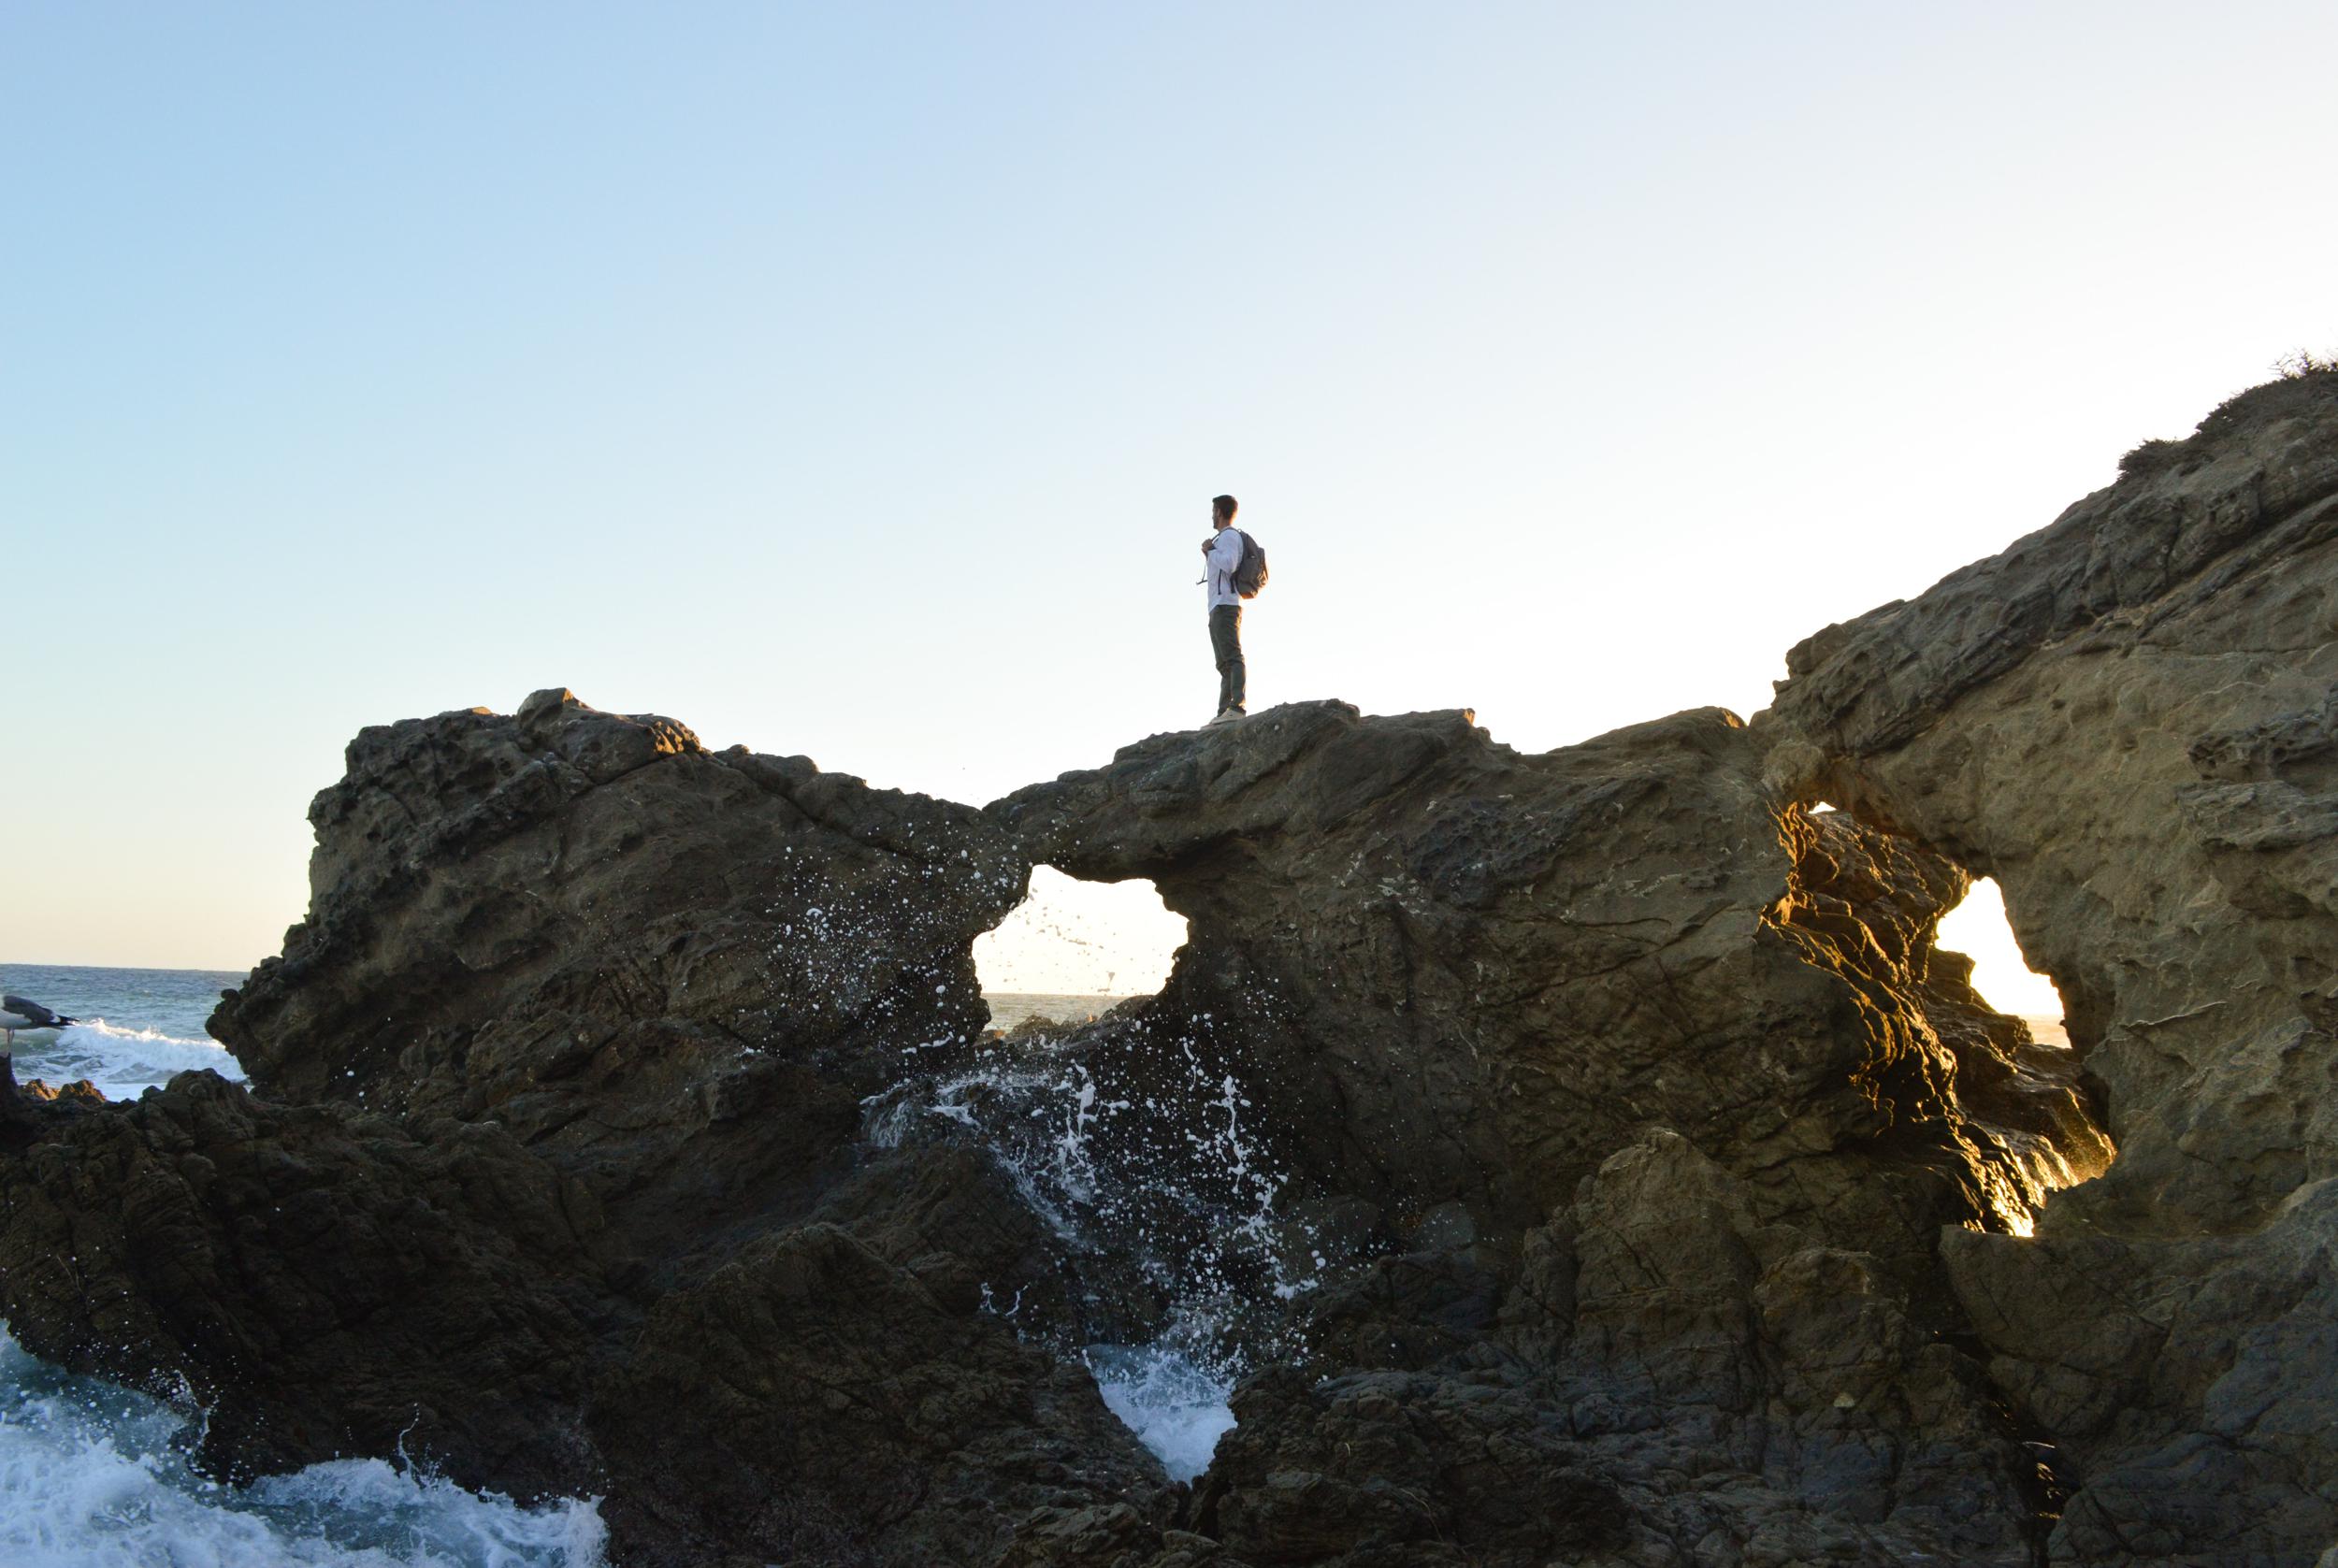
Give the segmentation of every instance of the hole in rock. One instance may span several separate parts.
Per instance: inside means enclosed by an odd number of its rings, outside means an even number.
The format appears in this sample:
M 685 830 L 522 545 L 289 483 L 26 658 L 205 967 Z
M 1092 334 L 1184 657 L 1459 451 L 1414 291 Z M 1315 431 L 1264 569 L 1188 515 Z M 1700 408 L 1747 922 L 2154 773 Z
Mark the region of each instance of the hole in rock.
M 1157 994 L 1167 978 L 1175 952 L 1187 940 L 1187 921 L 1166 909 L 1150 882 L 1135 880 L 1114 884 L 1078 881 L 1043 864 L 1032 871 L 1029 896 L 994 929 L 975 939 L 973 955 L 994 1029 L 1008 1030 L 1037 1017 L 1066 1024 L 1081 1024 L 1130 998 Z
M 1994 1010 L 2024 1018 L 2040 1042 L 2067 1046 L 2062 1000 L 2050 978 L 2029 968 L 2011 929 L 2000 888 L 1992 878 L 1976 879 L 1965 899 L 1940 919 L 1936 945 L 1970 957 L 1974 962 L 1971 986 Z
M 2011 928 L 2001 890 L 1993 878 L 1974 878 L 1964 899 L 1940 918 L 1934 945 L 1973 959 L 1972 988 L 1995 1011 L 2023 1018 L 2040 1042 L 2064 1047 L 2069 1043 L 2064 1024 L 2064 1003 L 2051 978 L 2028 966 Z M 1838 813 L 1840 809 L 1822 799 L 1809 807 L 1813 815 Z

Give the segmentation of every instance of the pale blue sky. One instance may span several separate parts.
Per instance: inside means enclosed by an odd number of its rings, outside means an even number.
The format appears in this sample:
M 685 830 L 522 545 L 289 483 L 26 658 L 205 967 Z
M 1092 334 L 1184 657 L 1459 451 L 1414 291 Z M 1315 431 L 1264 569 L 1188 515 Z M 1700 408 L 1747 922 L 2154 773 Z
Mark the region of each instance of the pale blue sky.
M 359 726 L 568 684 L 600 707 L 671 712 L 701 734 L 974 802 L 1207 716 L 1214 692 L 1195 571 L 1209 495 L 1232 489 L 1277 569 L 1249 620 L 1254 705 L 1335 695 L 1379 712 L 1473 704 L 1499 740 L 1537 750 L 1693 704 L 1759 707 L 1788 644 L 2042 526 L 2143 437 L 2174 435 L 2289 350 L 2338 348 L 2336 122 L 2325 86 L 2338 19 L 2328 4 L 1834 6 L 140 6 L 0 5 L 0 531 L 8 597 L 0 958 L 239 967 L 268 954 L 305 903 L 306 806 Z

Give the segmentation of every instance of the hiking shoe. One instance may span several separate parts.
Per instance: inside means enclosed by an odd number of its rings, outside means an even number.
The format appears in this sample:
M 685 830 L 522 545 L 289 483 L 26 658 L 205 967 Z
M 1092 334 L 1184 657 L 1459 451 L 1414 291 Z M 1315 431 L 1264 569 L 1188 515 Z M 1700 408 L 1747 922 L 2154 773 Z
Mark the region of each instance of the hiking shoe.
M 1220 712 L 1214 718 L 1206 722 L 1204 727 L 1214 727 L 1242 720 L 1246 715 L 1243 710 L 1235 708 L 1229 708 Z

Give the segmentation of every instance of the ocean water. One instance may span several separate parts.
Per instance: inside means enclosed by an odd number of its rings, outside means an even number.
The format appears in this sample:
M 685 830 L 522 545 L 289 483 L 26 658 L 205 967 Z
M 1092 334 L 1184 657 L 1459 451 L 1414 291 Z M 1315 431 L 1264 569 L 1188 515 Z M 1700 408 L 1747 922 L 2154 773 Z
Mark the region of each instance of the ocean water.
M 19 1039 L 14 1054 L 18 1079 L 38 1078 L 54 1086 L 86 1078 L 110 1099 L 132 1098 L 181 1071 L 208 1069 L 239 1081 L 244 1075 L 232 1055 L 206 1033 L 205 1023 L 224 989 L 243 980 L 242 972 L 52 967 L 0 964 L 0 992 L 20 996 L 78 1021 L 55 1036 L 29 1036 Z
M 601 1568 L 605 1535 L 594 1499 L 563 1500 L 527 1508 L 497 1495 L 470 1493 L 420 1469 L 374 1460 L 333 1461 L 238 1489 L 208 1480 L 187 1466 L 182 1447 L 203 1416 L 97 1379 L 72 1375 L 26 1353 L 0 1324 L 0 1566 L 30 1568 Z M 56 1084 L 87 1078 L 110 1098 L 131 1098 L 179 1072 L 204 1067 L 240 1079 L 234 1057 L 203 1031 L 221 988 L 240 981 L 240 973 L 0 965 L 0 988 L 80 1020 L 51 1039 L 19 1039 L 16 1074 Z
M 1140 1442 L 1159 1459 L 1171 1479 L 1191 1482 L 1207 1469 L 1220 1439 L 1237 1424 L 1230 1404 L 1234 1374 L 1206 1356 L 1198 1357 L 1167 1334 L 1150 1345 L 1096 1345 L 1086 1351 L 1087 1362 L 1108 1409 L 1134 1432 Z

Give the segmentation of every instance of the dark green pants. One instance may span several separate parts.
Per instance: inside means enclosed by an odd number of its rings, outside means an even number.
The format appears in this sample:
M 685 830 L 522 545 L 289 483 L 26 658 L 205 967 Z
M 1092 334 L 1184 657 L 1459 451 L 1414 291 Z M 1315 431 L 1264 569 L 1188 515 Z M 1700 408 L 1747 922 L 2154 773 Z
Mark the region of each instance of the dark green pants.
M 1247 670 L 1240 642 L 1241 605 L 1219 605 L 1209 609 L 1209 636 L 1220 679 L 1219 710 L 1246 711 Z

